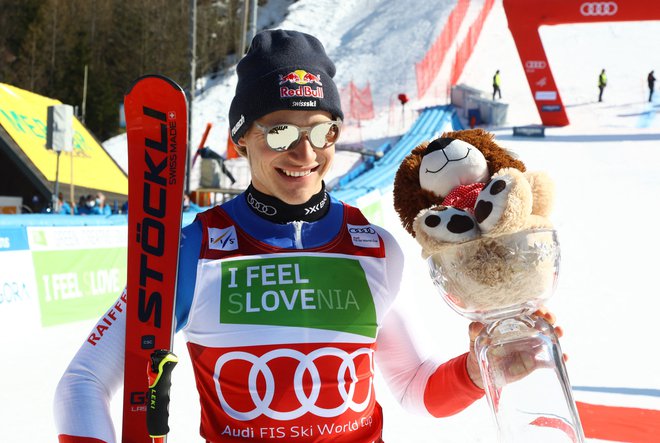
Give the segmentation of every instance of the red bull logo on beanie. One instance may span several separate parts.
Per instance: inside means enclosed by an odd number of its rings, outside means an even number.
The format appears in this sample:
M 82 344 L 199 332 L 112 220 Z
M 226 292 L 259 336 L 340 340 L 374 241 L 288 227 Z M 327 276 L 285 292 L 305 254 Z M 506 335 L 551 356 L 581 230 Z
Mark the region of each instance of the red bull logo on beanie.
M 319 87 L 317 88 L 312 88 L 309 86 L 302 86 L 297 88 L 280 87 L 280 97 L 285 98 L 308 97 L 323 98 L 323 89 Z
M 302 69 L 298 69 L 287 74 L 279 76 L 279 84 L 283 85 L 287 83 L 291 83 L 303 85 L 310 83 L 314 83 L 319 86 L 322 86 L 320 75 L 313 74 Z
M 301 69 L 297 69 L 279 77 L 280 93 L 280 98 L 293 98 L 308 97 L 323 98 L 323 89 L 320 74 L 313 74 Z M 293 85 L 296 87 L 290 87 L 286 85 Z M 312 87 L 311 85 L 315 85 L 317 87 Z

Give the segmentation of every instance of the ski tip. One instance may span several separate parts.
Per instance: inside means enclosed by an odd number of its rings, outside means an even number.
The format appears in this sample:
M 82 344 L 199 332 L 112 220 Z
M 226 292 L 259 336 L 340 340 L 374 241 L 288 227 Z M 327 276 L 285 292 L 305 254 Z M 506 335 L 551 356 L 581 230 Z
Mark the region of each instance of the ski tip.
M 134 87 L 139 83 L 147 79 L 158 79 L 163 81 L 167 83 L 171 86 L 176 90 L 185 93 L 182 87 L 175 81 L 166 76 L 158 74 L 148 74 L 137 78 L 129 87 L 124 95 L 130 94 Z

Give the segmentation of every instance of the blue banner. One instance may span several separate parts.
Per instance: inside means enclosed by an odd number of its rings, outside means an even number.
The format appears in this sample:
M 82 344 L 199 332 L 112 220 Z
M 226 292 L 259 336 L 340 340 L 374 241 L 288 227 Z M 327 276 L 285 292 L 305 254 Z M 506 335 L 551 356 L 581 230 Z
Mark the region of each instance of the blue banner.
M 3 251 L 28 250 L 28 245 L 27 236 L 25 227 L 3 226 L 0 230 L 0 252 Z

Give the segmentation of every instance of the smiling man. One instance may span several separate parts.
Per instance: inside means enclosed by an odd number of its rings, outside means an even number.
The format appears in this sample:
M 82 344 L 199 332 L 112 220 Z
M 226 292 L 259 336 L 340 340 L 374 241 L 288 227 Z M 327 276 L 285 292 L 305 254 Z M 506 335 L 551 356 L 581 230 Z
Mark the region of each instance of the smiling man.
M 201 213 L 182 233 L 175 311 L 177 330 L 185 334 L 202 406 L 200 433 L 207 442 L 291 442 L 382 443 L 383 413 L 374 393 L 375 364 L 398 399 L 407 407 L 439 417 L 456 413 L 484 395 L 475 356 L 467 352 L 443 364 L 419 356 L 405 317 L 394 306 L 403 274 L 403 254 L 391 233 L 369 222 L 360 211 L 330 196 L 322 181 L 332 165 L 343 117 L 338 91 L 333 80 L 335 66 L 316 37 L 294 31 L 275 30 L 258 33 L 237 68 L 238 83 L 230 111 L 231 134 L 240 154 L 247 158 L 253 178 L 249 188 L 232 200 Z M 55 407 L 60 443 L 115 442 L 108 400 L 121 384 L 126 320 L 121 314 L 100 340 L 84 344 L 63 376 L 56 393 Z

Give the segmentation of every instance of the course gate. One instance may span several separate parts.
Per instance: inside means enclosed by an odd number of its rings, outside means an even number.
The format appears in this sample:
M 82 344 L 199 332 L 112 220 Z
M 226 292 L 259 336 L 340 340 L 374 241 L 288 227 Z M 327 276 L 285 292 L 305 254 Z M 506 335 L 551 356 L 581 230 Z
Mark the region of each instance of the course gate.
M 660 1 L 638 0 L 600 1 L 567 0 L 502 0 L 510 30 L 516 45 L 532 94 L 543 124 L 547 126 L 567 126 L 569 122 L 537 29 L 542 25 L 628 21 L 660 20 Z

